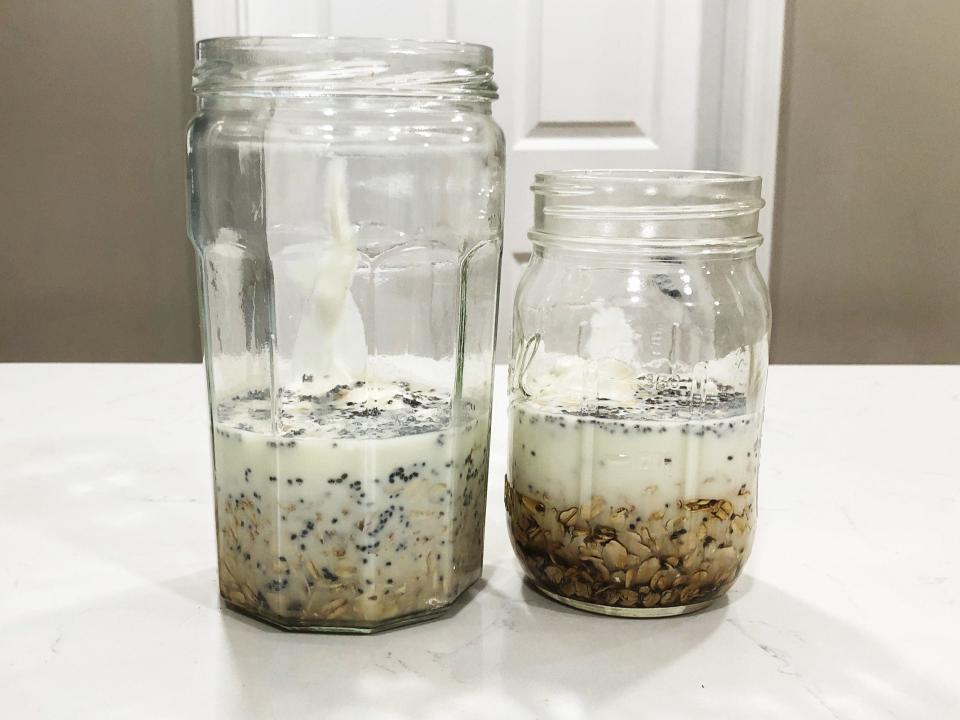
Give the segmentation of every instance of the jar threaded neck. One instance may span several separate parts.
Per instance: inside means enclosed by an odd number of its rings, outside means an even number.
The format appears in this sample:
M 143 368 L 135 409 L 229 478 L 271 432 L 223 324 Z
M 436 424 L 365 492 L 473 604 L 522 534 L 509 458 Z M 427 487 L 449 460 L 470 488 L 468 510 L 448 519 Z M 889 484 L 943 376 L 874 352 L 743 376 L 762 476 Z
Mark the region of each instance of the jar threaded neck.
M 760 196 L 761 178 L 724 172 L 655 170 L 564 170 L 538 173 L 532 188 L 535 195 L 535 221 L 529 237 L 536 243 L 558 242 L 637 247 L 728 246 L 740 248 L 759 245 L 758 214 L 764 203 Z
M 470 101 L 489 101 L 497 98 L 497 86 L 493 80 L 492 51 L 488 46 L 450 41 L 428 41 L 391 39 L 305 36 L 286 37 L 226 37 L 206 39 L 197 43 L 192 91 L 199 96 L 213 94 L 230 96 L 304 98 L 331 96 L 367 96 L 454 99 Z

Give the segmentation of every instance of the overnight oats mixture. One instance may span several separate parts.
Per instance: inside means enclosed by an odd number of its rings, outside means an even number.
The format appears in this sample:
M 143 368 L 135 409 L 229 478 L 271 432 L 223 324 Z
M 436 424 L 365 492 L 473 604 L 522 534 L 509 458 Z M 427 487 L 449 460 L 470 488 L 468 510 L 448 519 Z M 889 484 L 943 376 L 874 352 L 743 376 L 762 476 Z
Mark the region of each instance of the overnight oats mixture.
M 358 381 L 317 392 L 280 390 L 275 409 L 268 391 L 252 391 L 218 404 L 214 425 L 215 486 L 221 595 L 233 606 L 289 626 L 363 628 L 448 605 L 481 575 L 487 464 L 488 420 L 470 409 L 451 418 L 451 395 L 434 389 L 415 387 L 405 381 Z M 279 417 L 279 431 L 271 425 Z
M 515 401 L 511 406 L 511 462 L 505 490 L 511 540 L 525 570 L 539 588 L 556 598 L 578 607 L 614 614 L 672 614 L 697 609 L 726 592 L 739 573 L 750 552 L 755 521 L 761 416 L 747 412 L 744 395 L 723 384 L 707 383 L 694 396 L 683 383 L 652 391 L 641 376 L 620 383 L 614 397 L 603 397 L 586 413 L 571 402 Z

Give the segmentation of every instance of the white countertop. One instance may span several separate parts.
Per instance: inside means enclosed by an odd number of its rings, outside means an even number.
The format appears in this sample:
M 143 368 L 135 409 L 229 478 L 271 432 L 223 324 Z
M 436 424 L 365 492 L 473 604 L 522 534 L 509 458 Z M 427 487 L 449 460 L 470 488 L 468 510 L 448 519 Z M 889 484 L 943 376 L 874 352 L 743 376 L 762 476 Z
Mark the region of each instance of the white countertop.
M 956 678 L 960 644 L 960 367 L 772 367 L 761 463 L 758 536 L 754 553 L 729 597 L 696 616 L 653 620 L 615 619 L 581 613 L 548 601 L 524 586 L 508 542 L 501 499 L 505 460 L 504 398 L 499 394 L 495 410 L 484 576 L 454 613 L 438 621 L 367 637 L 283 633 L 221 608 L 217 593 L 209 441 L 202 369 L 183 365 L 0 365 L 0 649 L 0 718 L 304 718 L 343 719 L 590 718 L 960 718 L 960 685 Z

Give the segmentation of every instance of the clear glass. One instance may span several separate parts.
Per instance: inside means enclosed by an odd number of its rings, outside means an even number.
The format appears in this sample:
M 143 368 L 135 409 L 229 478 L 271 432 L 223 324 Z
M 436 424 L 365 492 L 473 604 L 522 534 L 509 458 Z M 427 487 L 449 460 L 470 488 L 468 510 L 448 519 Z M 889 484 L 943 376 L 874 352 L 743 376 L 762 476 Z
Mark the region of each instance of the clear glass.
M 545 173 L 537 176 L 533 257 L 521 281 L 515 300 L 510 377 L 510 454 L 505 496 L 512 544 L 529 580 L 542 592 L 568 605 L 605 614 L 637 617 L 679 614 L 703 608 L 730 588 L 750 553 L 756 520 L 757 475 L 770 324 L 768 293 L 755 261 L 760 190 L 760 179 L 720 173 L 610 170 Z
M 493 357 L 502 237 L 504 137 L 489 113 L 495 93 L 489 48 L 456 43 L 316 38 L 222 38 L 199 42 L 195 80 L 199 111 L 188 131 L 189 235 L 196 249 L 212 427 L 220 592 L 229 606 L 286 628 L 365 633 L 432 616 L 447 607 L 481 575 L 488 456 Z

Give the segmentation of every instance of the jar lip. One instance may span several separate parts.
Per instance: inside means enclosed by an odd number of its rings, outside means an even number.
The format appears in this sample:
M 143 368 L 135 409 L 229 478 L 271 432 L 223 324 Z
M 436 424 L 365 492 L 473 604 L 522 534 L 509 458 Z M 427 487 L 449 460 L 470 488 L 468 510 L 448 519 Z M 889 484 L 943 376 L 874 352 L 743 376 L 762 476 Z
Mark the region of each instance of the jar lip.
M 535 178 L 537 183 L 554 180 L 578 179 L 590 182 L 596 182 L 602 180 L 632 182 L 657 179 L 667 181 L 679 181 L 700 180 L 704 182 L 717 183 L 752 180 L 760 180 L 759 176 L 742 174 L 728 171 L 685 169 L 615 168 L 574 168 L 570 169 L 547 170 L 536 173 Z
M 271 97 L 314 97 L 331 95 L 454 98 L 479 101 L 497 99 L 497 87 L 493 80 L 493 50 L 487 46 L 450 40 L 431 40 L 304 35 L 285 36 L 228 36 L 203 39 L 197 43 L 193 82 L 194 93 Z

